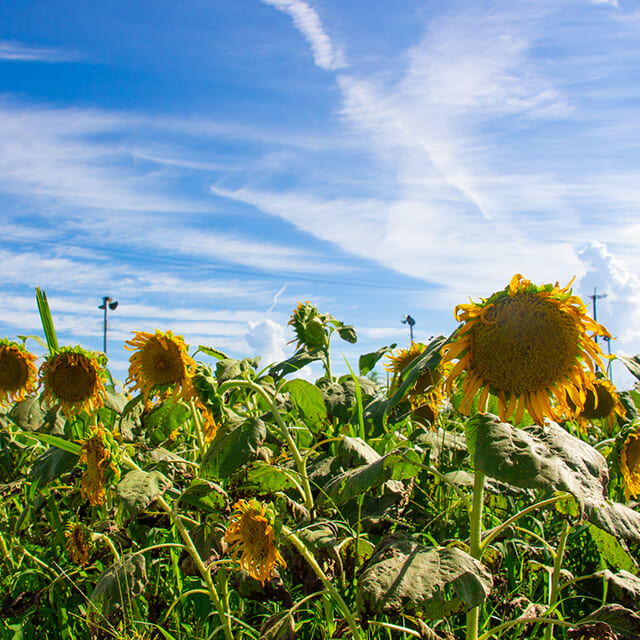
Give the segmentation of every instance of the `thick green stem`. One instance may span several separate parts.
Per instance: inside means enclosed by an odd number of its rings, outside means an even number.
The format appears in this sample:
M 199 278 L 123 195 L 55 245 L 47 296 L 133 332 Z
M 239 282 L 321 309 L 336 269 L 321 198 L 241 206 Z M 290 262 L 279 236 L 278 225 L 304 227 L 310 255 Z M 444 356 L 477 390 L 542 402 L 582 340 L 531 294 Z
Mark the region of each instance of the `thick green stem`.
M 549 597 L 549 611 L 551 612 L 556 605 L 558 597 L 561 570 L 566 544 L 570 530 L 570 525 L 568 519 L 564 519 L 557 549 L 555 555 L 553 571 L 551 581 L 551 587 Z M 545 630 L 545 640 L 551 640 L 553 637 L 553 624 L 549 624 Z
M 480 560 L 482 551 L 481 545 L 482 533 L 482 521 L 484 494 L 484 489 L 485 475 L 476 468 L 474 476 L 474 483 L 473 500 L 470 515 L 470 555 L 474 558 Z M 466 619 L 467 623 L 466 640 L 478 640 L 478 634 L 480 607 L 478 606 L 468 611 Z
M 210 597 L 213 602 L 218 614 L 226 640 L 234 640 L 233 633 L 231 627 L 230 620 L 215 587 L 209 570 L 204 564 L 188 532 L 181 521 L 179 516 L 161 496 L 156 499 L 157 504 L 170 516 L 199 571 L 206 585 Z
M 191 411 L 192 416 L 192 420 L 197 441 L 201 457 L 204 453 L 205 446 L 199 414 L 198 413 L 195 402 L 192 399 L 189 404 Z
M 276 405 L 275 400 L 271 398 L 264 388 L 248 380 L 231 380 L 222 384 L 218 389 L 218 393 L 224 393 L 227 389 L 235 387 L 244 387 L 249 388 L 259 393 L 268 404 L 279 428 L 290 449 L 296 464 L 297 470 L 300 476 L 302 487 L 304 492 L 305 506 L 311 513 L 314 503 L 311 488 L 306 469 L 305 462 L 301 455 L 299 450 Z
M 313 555 L 302 541 L 288 528 L 283 526 L 282 532 L 296 549 L 307 561 L 322 583 L 325 589 L 341 611 L 348 623 L 354 640 L 361 640 L 362 636 L 354 615 L 349 608 L 334 585 L 327 577 Z

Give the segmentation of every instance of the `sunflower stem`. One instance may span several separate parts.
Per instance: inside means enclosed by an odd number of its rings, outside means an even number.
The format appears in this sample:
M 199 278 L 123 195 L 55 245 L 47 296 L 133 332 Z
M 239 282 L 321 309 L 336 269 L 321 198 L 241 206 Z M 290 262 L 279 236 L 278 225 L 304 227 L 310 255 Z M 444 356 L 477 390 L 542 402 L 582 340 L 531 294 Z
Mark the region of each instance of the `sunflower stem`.
M 566 544 L 570 530 L 569 520 L 565 518 L 563 521 L 560 537 L 555 555 L 549 598 L 549 611 L 552 611 L 556 605 L 560 589 L 559 588 L 561 570 Z M 552 640 L 554 624 L 549 624 L 545 630 L 544 640 Z
M 480 471 L 476 468 L 474 474 L 474 483 L 473 500 L 470 513 L 470 556 L 480 561 L 482 551 L 481 543 L 482 533 L 482 518 L 484 495 L 485 474 Z M 480 607 L 476 606 L 467 613 L 466 619 L 467 623 L 466 640 L 478 640 L 478 634 Z
M 205 445 L 200 421 L 200 417 L 197 410 L 195 402 L 192 400 L 190 400 L 189 404 L 191 411 L 192 416 L 192 420 L 194 427 L 196 438 L 201 455 L 204 451 Z
M 205 565 L 190 536 L 180 519 L 179 516 L 164 499 L 161 495 L 156 500 L 157 504 L 168 514 L 179 533 L 199 571 L 207 587 L 211 599 L 217 611 L 226 640 L 234 640 L 229 617 L 214 585 L 210 572 Z
M 272 399 L 265 389 L 251 381 L 234 379 L 222 384 L 217 391 L 222 395 L 228 388 L 239 387 L 244 387 L 252 389 L 261 395 L 268 404 L 282 434 L 288 444 L 295 461 L 298 472 L 300 476 L 304 492 L 305 506 L 310 512 L 313 510 L 314 503 L 305 463 L 294 440 L 281 415 L 275 403 L 275 399 Z
M 287 527 L 283 526 L 282 532 L 309 564 L 344 616 L 350 628 L 354 640 L 360 640 L 362 636 L 354 615 L 349 608 L 334 585 L 327 577 L 313 555 L 302 541 Z

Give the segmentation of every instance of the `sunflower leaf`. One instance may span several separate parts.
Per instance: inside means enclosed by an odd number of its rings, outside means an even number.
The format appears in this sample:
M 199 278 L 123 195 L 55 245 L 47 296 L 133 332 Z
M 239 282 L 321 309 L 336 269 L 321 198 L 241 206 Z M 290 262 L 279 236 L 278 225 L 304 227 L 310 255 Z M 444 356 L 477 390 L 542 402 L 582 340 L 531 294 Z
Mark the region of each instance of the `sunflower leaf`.
M 57 447 L 53 446 L 36 458 L 33 462 L 30 474 L 32 478 L 39 480 L 40 486 L 44 486 L 64 473 L 71 470 L 78 461 L 78 455 Z
M 638 573 L 639 569 L 637 561 L 632 557 L 624 541 L 619 539 L 595 525 L 591 524 L 589 527 L 589 532 L 599 551 L 602 558 L 606 561 L 609 566 L 634 574 Z
M 459 549 L 440 547 L 431 548 L 423 546 L 407 537 L 396 534 L 383 539 L 378 545 L 373 555 L 365 565 L 358 581 L 357 596 L 357 607 L 364 620 L 372 615 L 385 615 L 396 616 L 404 614 L 417 615 L 429 619 L 439 619 L 467 611 L 481 604 L 489 594 L 492 586 L 492 579 L 488 570 L 478 561 Z
M 130 554 L 123 557 L 104 571 L 98 580 L 90 597 L 90 601 L 95 605 L 99 605 L 103 616 L 107 617 L 122 607 L 130 607 L 132 600 L 141 594 L 147 582 L 145 557 L 141 554 Z
M 396 348 L 397 343 L 394 343 L 389 346 L 383 347 L 374 352 L 364 354 L 359 357 L 359 373 L 363 376 L 373 370 L 378 362 L 383 357 L 389 352 Z
M 221 486 L 216 483 L 198 478 L 192 480 L 190 485 L 185 490 L 180 497 L 179 501 L 205 511 L 212 512 L 223 512 L 229 509 L 229 499 L 227 494 Z
M 125 504 L 130 511 L 136 513 L 145 509 L 155 500 L 164 494 L 171 485 L 171 481 L 161 473 L 157 471 L 153 471 L 147 472 L 139 470 L 130 470 L 122 479 L 118 484 L 116 488 L 117 495 Z
M 539 489 L 551 493 L 559 491 L 571 493 L 576 499 L 584 516 L 591 522 L 614 536 L 640 542 L 640 514 L 626 506 L 606 499 L 609 478 L 607 463 L 603 456 L 591 446 L 572 435 L 555 423 L 528 427 L 526 431 L 501 422 L 496 416 L 488 414 L 476 417 L 475 449 L 473 458 L 476 469 L 493 478 L 526 489 Z
M 314 385 L 307 381 L 298 378 L 287 381 L 282 388 L 282 392 L 288 392 L 291 400 L 302 415 L 306 424 L 312 432 L 317 434 L 323 427 L 327 420 L 327 412 L 321 391 Z
M 312 362 L 321 360 L 325 353 L 323 348 L 314 348 L 316 349 L 303 350 L 296 353 L 286 360 L 273 365 L 269 370 L 269 374 L 275 379 L 281 378 L 291 373 L 297 372 Z

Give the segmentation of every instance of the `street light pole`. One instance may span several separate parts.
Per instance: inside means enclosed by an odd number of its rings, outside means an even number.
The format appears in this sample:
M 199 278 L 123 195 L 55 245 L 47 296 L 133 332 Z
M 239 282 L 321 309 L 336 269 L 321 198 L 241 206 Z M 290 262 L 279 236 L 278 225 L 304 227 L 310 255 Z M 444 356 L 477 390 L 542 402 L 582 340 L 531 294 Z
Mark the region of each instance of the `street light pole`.
M 100 309 L 104 309 L 104 320 L 103 329 L 104 333 L 103 350 L 106 355 L 107 351 L 107 313 L 108 309 L 114 310 L 118 307 L 118 302 L 113 300 L 111 297 L 105 296 L 103 299 L 103 304 L 98 307 Z
M 596 292 L 597 290 L 594 286 L 594 293 L 590 296 L 589 296 L 592 300 L 593 314 L 593 318 L 596 323 L 597 321 L 597 313 L 596 300 L 602 298 L 606 298 L 608 294 L 602 294 L 598 295 Z M 597 332 L 594 337 L 596 344 L 598 341 Z
M 410 333 L 410 338 L 411 344 L 412 346 L 414 341 L 413 336 L 413 327 L 415 324 L 415 320 L 409 315 L 405 315 L 404 319 L 402 321 L 403 324 L 407 324 L 409 325 Z

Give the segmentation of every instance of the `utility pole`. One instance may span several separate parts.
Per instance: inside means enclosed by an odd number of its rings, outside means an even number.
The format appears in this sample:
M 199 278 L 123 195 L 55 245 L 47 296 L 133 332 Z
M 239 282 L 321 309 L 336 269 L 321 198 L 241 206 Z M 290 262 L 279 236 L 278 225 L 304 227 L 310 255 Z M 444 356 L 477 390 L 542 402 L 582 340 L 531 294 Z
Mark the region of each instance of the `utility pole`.
M 415 321 L 411 316 L 407 314 L 402 321 L 403 324 L 407 324 L 409 325 L 410 333 L 410 343 L 412 346 L 414 341 L 413 336 L 413 326 L 415 325 Z
M 608 294 L 596 294 L 597 290 L 594 286 L 594 293 L 590 296 L 588 296 L 592 299 L 593 315 L 593 320 L 597 323 L 597 310 L 596 303 L 597 299 L 606 298 Z M 597 334 L 593 337 L 596 343 L 598 342 Z
M 104 335 L 103 350 L 106 355 L 107 352 L 107 309 L 115 310 L 118 306 L 118 302 L 113 300 L 111 297 L 103 297 L 103 304 L 98 307 L 100 309 L 104 309 Z

